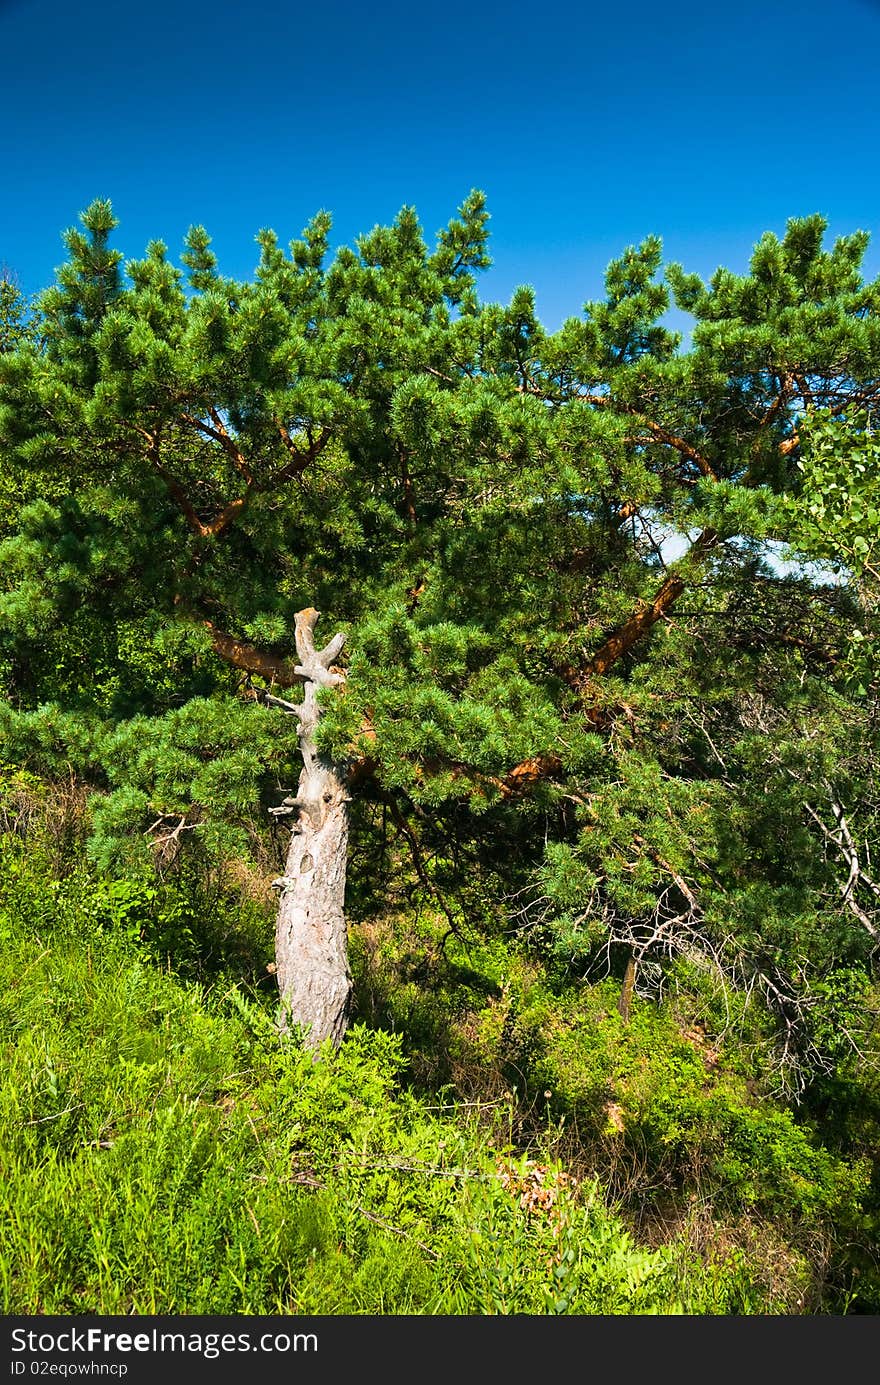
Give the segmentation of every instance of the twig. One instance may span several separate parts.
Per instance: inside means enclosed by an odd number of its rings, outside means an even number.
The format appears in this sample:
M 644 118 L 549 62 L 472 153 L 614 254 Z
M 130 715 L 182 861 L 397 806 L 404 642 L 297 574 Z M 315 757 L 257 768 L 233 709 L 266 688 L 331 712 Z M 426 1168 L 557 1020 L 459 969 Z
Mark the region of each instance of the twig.
M 411 1240 L 425 1253 L 434 1260 L 439 1258 L 437 1252 L 423 1242 L 414 1237 L 404 1229 L 397 1226 L 383 1218 L 369 1212 L 358 1204 L 355 1209 L 368 1220 L 374 1223 L 398 1236 Z

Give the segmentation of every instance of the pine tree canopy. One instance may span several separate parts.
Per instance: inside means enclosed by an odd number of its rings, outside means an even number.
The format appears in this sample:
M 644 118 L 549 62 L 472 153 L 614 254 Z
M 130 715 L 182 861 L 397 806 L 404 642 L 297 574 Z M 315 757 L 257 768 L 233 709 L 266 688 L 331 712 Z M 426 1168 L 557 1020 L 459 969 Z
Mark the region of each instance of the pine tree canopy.
M 297 696 L 296 612 L 317 608 L 324 637 L 345 633 L 344 686 L 322 690 L 321 749 L 346 770 L 361 842 L 389 814 L 454 919 L 466 919 L 472 891 L 525 892 L 521 925 L 574 968 L 611 941 L 648 958 L 690 953 L 764 985 L 769 1005 L 790 1016 L 817 977 L 870 967 L 880 890 L 846 845 L 876 834 L 876 682 L 870 660 L 853 664 L 853 640 L 869 643 L 876 629 L 877 447 L 871 430 L 880 399 L 880 284 L 860 277 L 867 237 L 859 232 L 827 245 L 821 216 L 790 221 L 783 237 L 763 236 L 742 276 L 720 268 L 708 283 L 662 260 L 661 240 L 651 235 L 607 267 L 605 296 L 548 333 L 525 287 L 504 306 L 478 298 L 478 273 L 489 264 L 486 199 L 474 191 L 431 243 L 412 208 L 332 254 L 330 217 L 321 211 L 288 247 L 262 229 L 253 279 L 226 279 L 201 225 L 188 230 L 178 266 L 161 240 L 124 263 L 110 204 L 95 201 L 66 235 L 67 260 L 30 321 L 4 281 L 0 303 L 0 759 L 61 776 L 71 767 L 94 788 L 92 851 L 108 867 L 183 823 L 217 852 L 237 848 L 295 778 L 297 725 L 272 702 Z M 695 319 L 689 348 L 663 324 L 673 303 Z M 821 1047 L 805 1023 L 799 1054 Z

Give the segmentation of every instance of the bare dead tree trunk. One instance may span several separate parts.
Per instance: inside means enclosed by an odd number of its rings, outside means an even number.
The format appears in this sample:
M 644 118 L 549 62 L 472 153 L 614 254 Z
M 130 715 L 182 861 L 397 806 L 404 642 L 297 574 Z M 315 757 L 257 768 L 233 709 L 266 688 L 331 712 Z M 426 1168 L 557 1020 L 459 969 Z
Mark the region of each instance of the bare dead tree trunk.
M 345 676 L 332 666 L 346 638 L 338 633 L 322 650 L 315 650 L 313 635 L 319 612 L 309 607 L 296 616 L 297 675 L 304 681 L 304 697 L 301 704 L 280 703 L 299 720 L 299 743 L 303 761 L 296 796 L 277 810 L 294 818 L 284 876 L 273 882 L 280 892 L 276 929 L 276 966 L 284 1029 L 302 1025 L 306 1045 L 315 1050 L 329 1037 L 338 1047 L 347 1026 L 352 983 L 349 969 L 344 905 L 347 859 L 349 797 L 342 769 L 319 754 L 315 740 L 320 713 L 317 696 L 320 687 L 342 685 Z

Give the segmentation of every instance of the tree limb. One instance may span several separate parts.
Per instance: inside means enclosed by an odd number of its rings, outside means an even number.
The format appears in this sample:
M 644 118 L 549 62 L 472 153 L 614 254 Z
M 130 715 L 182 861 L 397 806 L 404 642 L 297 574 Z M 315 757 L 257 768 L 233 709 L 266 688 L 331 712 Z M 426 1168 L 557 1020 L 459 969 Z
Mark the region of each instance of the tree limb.
M 250 643 L 232 636 L 221 630 L 209 619 L 201 618 L 200 623 L 209 632 L 213 649 L 228 664 L 251 674 L 256 674 L 281 687 L 292 687 L 300 685 L 304 680 L 304 675 L 285 659 L 266 654 Z
M 331 440 L 332 434 L 330 429 L 325 429 L 316 440 L 310 440 L 309 445 L 305 450 L 299 448 L 285 426 L 276 420 L 276 424 L 282 442 L 291 457 L 291 461 L 279 468 L 262 481 L 255 482 L 254 490 L 264 493 L 274 489 L 277 485 L 296 475 L 300 475 L 320 454 Z
M 235 468 L 242 476 L 248 486 L 252 485 L 254 478 L 248 463 L 223 423 L 215 407 L 209 406 L 208 411 L 213 423 L 213 427 L 200 418 L 183 412 L 180 417 L 187 424 L 218 442 L 230 458 Z

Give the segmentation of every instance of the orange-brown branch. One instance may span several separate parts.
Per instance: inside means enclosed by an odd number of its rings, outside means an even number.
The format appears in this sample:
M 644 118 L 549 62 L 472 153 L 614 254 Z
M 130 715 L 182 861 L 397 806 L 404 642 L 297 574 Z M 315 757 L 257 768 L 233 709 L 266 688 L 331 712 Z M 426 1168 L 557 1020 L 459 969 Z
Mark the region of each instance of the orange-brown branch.
M 249 491 L 243 495 L 228 503 L 216 517 L 206 525 L 202 525 L 202 532 L 204 536 L 212 536 L 217 537 L 231 525 L 246 506 L 249 498 Z
M 253 484 L 253 476 L 248 462 L 229 433 L 216 409 L 210 406 L 208 411 L 214 426 L 209 425 L 202 419 L 184 412 L 179 416 L 183 422 L 219 443 L 230 458 L 235 468 L 243 477 L 247 485 Z
M 877 398 L 878 392 L 878 385 L 872 385 L 851 395 L 829 407 L 828 411 L 832 417 L 837 417 L 849 408 L 857 408 Z M 786 457 L 800 445 L 801 439 L 798 432 L 794 432 L 790 437 L 782 441 L 779 445 L 779 452 Z
M 252 485 L 254 479 L 249 465 L 241 451 L 227 430 L 215 408 L 210 407 L 208 411 L 211 417 L 223 446 L 236 468 L 243 477 L 247 485 Z
M 578 690 L 585 691 L 594 678 L 601 677 L 645 636 L 657 622 L 666 615 L 685 590 L 687 581 L 677 570 L 667 576 L 652 600 L 640 603 L 627 620 L 610 634 L 588 662 L 578 673 Z M 699 557 L 711 550 L 719 541 L 715 529 L 705 529 L 691 546 L 688 557 Z
M 560 771 L 562 764 L 561 756 L 551 752 L 546 752 L 527 759 L 510 770 L 503 780 L 495 781 L 503 799 L 507 801 L 517 798 L 528 792 L 538 783 L 551 778 Z
M 157 437 L 143 429 L 136 430 L 147 440 L 147 454 L 185 518 L 191 530 L 200 537 L 218 537 L 231 526 L 247 506 L 253 493 L 263 493 L 271 490 L 305 469 L 320 453 L 330 440 L 331 433 L 327 429 L 305 449 L 300 449 L 283 426 L 279 424 L 279 431 L 292 460 L 262 480 L 255 478 L 246 459 L 225 427 L 217 411 L 209 408 L 213 425 L 188 414 L 180 414 L 181 421 L 197 429 L 222 445 L 246 483 L 244 493 L 227 503 L 208 521 L 202 520 L 180 481 L 161 463 Z
M 795 383 L 793 378 L 789 373 L 783 377 L 780 390 L 777 396 L 768 408 L 760 422 L 760 426 L 762 430 L 768 427 L 774 420 L 780 411 L 788 401 Z
M 302 678 L 295 673 L 293 664 L 284 659 L 264 653 L 248 642 L 232 636 L 222 631 L 209 619 L 202 617 L 201 624 L 209 633 L 214 651 L 226 662 L 236 668 L 264 678 L 282 687 L 292 687 L 302 684 Z
M 718 481 L 719 477 L 709 461 L 695 448 L 685 440 L 651 420 L 647 419 L 636 410 L 626 410 L 638 415 L 641 423 L 656 440 L 671 447 L 692 462 L 706 479 Z
M 205 536 L 207 531 L 179 480 L 165 467 L 161 459 L 158 433 L 151 433 L 137 426 L 136 430 L 147 442 L 147 456 L 157 473 L 163 481 L 169 493 L 177 504 L 192 531 L 199 536 Z
M 175 501 L 183 514 L 189 526 L 195 534 L 204 537 L 208 531 L 196 512 L 181 484 L 160 462 L 154 460 L 155 469 L 164 482 L 169 493 Z
M 650 631 L 654 625 L 666 615 L 686 589 L 686 579 L 677 571 L 669 574 L 651 601 L 641 603 L 627 619 L 608 636 L 586 665 L 579 669 L 566 671 L 566 679 L 586 700 L 594 680 L 604 675 Z M 511 769 L 500 784 L 503 798 L 510 799 L 527 792 L 537 781 L 551 777 L 561 769 L 561 758 L 553 752 L 544 752 L 525 760 Z M 719 541 L 715 530 L 705 529 L 691 547 L 688 556 L 697 558 L 709 552 Z M 586 701 L 585 714 L 592 721 L 600 722 L 600 713 Z
M 262 492 L 272 490 L 279 484 L 303 472 L 320 454 L 331 440 L 332 434 L 330 429 L 326 429 L 304 449 L 299 447 L 283 424 L 277 423 L 280 439 L 291 457 L 291 461 L 272 473 L 263 481 L 257 483 L 256 489 Z
M 590 394 L 581 396 L 582 400 L 600 408 L 611 408 L 638 419 L 640 426 L 644 427 L 655 440 L 671 447 L 692 462 L 707 479 L 717 481 L 719 477 L 709 460 L 696 448 L 678 435 L 649 418 L 636 406 L 623 403 L 612 396 Z
M 200 537 L 217 537 L 229 527 L 247 504 L 247 495 L 240 497 L 226 505 L 222 511 L 212 520 L 206 523 L 200 519 L 179 482 L 162 465 L 157 465 L 156 470 L 165 483 L 169 492 L 177 503 L 193 532 Z
M 682 594 L 686 584 L 679 574 L 673 573 L 667 578 L 651 601 L 641 603 L 631 616 L 608 637 L 580 672 L 577 682 L 582 690 L 594 678 L 604 675 L 610 668 L 647 634 L 654 624 L 662 618 Z

